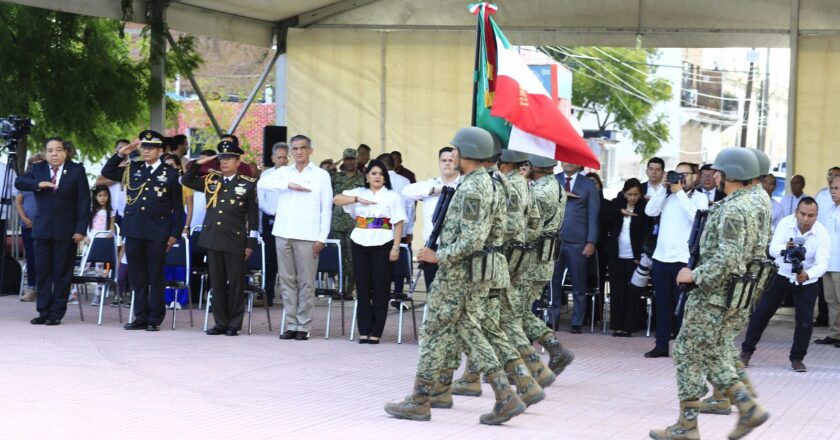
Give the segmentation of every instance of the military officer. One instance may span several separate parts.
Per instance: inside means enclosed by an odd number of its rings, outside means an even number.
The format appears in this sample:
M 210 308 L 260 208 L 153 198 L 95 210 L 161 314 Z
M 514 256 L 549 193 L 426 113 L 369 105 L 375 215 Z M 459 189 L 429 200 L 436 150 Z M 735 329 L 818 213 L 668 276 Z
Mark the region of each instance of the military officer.
M 122 181 L 126 194 L 126 204 L 121 232 L 125 239 L 125 247 L 131 285 L 135 295 L 134 306 L 135 320 L 123 327 L 127 330 L 138 330 L 157 331 L 165 315 L 164 290 L 164 265 L 166 253 L 176 242 L 184 226 L 184 213 L 182 193 L 178 170 L 161 162 L 159 158 L 162 152 L 163 135 L 151 130 L 145 130 L 139 134 L 139 139 L 123 147 L 107 161 L 100 174 L 113 181 Z M 122 161 L 140 146 L 142 161 L 129 163 L 123 168 L 118 167 Z
M 242 149 L 226 139 L 218 144 L 217 149 L 221 171 L 211 170 L 204 178 L 199 175 L 201 165 L 215 159 L 215 156 L 205 157 L 192 162 L 182 180 L 184 185 L 205 194 L 208 205 L 198 245 L 207 250 L 210 283 L 213 290 L 212 305 L 215 326 L 207 331 L 207 335 L 219 335 L 236 336 L 241 328 L 244 313 L 245 283 L 247 268 L 247 260 L 257 245 L 258 210 L 256 198 L 256 179 L 237 173 Z
M 512 302 L 509 296 L 511 268 L 505 255 L 506 245 L 511 244 L 522 232 L 524 225 L 524 213 L 520 206 L 520 197 L 505 174 L 501 173 L 496 163 L 503 154 L 500 140 L 494 135 L 494 156 L 482 162 L 494 182 L 494 202 L 490 235 L 484 251 L 492 257 L 493 266 L 489 268 L 493 273 L 489 294 L 481 316 L 476 317 L 486 337 L 493 347 L 509 378 L 512 378 L 517 388 L 517 394 L 526 406 L 530 406 L 544 399 L 545 395 L 541 387 L 534 379 L 508 335 L 516 326 L 524 341 L 517 341 L 521 344 L 530 345 L 522 332 L 521 321 L 515 314 Z M 464 376 L 451 387 L 451 394 L 473 396 L 481 396 L 480 375 L 479 370 L 472 361 L 468 361 Z M 460 363 L 460 353 L 463 349 L 454 352 L 451 362 L 441 375 L 443 379 L 451 379 L 452 372 Z M 448 402 L 451 407 L 451 395 L 447 393 L 442 394 L 433 392 L 432 407 L 441 401 Z M 447 389 L 449 384 L 439 383 L 438 389 Z
M 334 204 L 332 217 L 330 234 L 332 238 L 340 240 L 342 252 L 342 263 L 345 280 L 344 289 L 344 299 L 352 300 L 355 283 L 352 268 L 352 256 L 350 250 L 351 246 L 350 235 L 355 226 L 355 220 L 340 206 Z M 365 177 L 357 167 L 357 150 L 352 148 L 343 150 L 341 170 L 330 173 L 332 182 L 333 194 L 340 194 L 344 191 L 364 186 Z
M 699 264 L 695 269 L 684 268 L 678 273 L 676 281 L 681 284 L 698 286 L 690 294 L 686 303 L 683 325 L 676 342 L 674 352 L 680 410 L 678 422 L 664 429 L 650 431 L 650 437 L 656 439 L 699 439 L 697 418 L 701 404 L 699 399 L 707 392 L 706 379 L 716 388 L 724 391 L 729 400 L 736 405 L 740 414 L 735 430 L 728 435 L 730 439 L 740 439 L 767 420 L 769 415 L 754 399 L 740 380 L 731 357 L 724 348 L 729 333 L 727 329 L 737 326 L 738 314 L 747 311 L 738 309 L 739 300 L 734 296 L 742 289 L 734 289 L 729 285 L 733 275 L 739 276 L 745 273 L 763 234 L 758 230 L 759 222 L 753 220 L 755 206 L 751 195 L 752 179 L 759 175 L 759 164 L 754 154 L 743 148 L 726 148 L 717 155 L 713 167 L 724 183 L 725 198 L 711 209 L 701 238 Z
M 531 263 L 516 283 L 518 303 L 518 311 L 525 333 L 530 340 L 534 340 L 544 347 L 550 356 L 547 369 L 531 344 L 518 347 L 521 355 L 532 374 L 543 388 L 554 382 L 556 375 L 561 373 L 574 359 L 574 354 L 564 348 L 550 328 L 532 313 L 530 304 L 539 299 L 554 270 L 555 249 L 559 246 L 559 232 L 562 225 L 565 210 L 566 196 L 554 177 L 553 170 L 557 163 L 554 159 L 529 154 L 532 184 L 530 204 L 524 234 L 525 241 L 533 248 Z
M 493 182 L 480 161 L 493 155 L 493 138 L 487 131 L 476 127 L 467 127 L 458 131 L 450 143 L 459 150 L 464 177 L 452 200 L 444 220 L 438 251 L 423 247 L 418 253 L 417 260 L 439 265 L 439 271 L 430 289 L 429 313 L 421 339 L 417 371 L 413 392 L 403 402 L 386 404 L 385 411 L 394 417 L 415 420 L 431 420 L 430 404 L 432 391 L 447 360 L 449 352 L 459 337 L 480 371 L 484 373 L 495 394 L 496 403 L 491 413 L 480 416 L 480 422 L 486 424 L 500 424 L 525 411 L 525 404 L 513 393 L 500 363 L 478 324 L 471 316 L 480 316 L 478 310 L 484 306 L 491 282 L 486 276 L 490 272 L 479 269 L 487 261 L 482 251 L 490 233 L 490 224 L 487 220 L 492 214 L 493 202 Z

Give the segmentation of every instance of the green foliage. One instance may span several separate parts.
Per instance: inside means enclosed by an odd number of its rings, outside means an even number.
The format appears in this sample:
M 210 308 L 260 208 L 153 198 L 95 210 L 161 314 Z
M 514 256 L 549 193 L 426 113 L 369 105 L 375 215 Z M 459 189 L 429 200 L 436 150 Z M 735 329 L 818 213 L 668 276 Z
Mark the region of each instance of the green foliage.
M 595 114 L 601 132 L 611 129 L 617 129 L 627 134 L 634 143 L 636 152 L 646 159 L 652 157 L 670 137 L 665 114 L 653 114 L 654 105 L 671 99 L 671 88 L 668 81 L 654 76 L 655 71 L 648 60 L 656 56 L 655 49 L 609 48 L 587 47 L 574 48 L 558 47 L 541 47 L 542 51 L 569 67 L 573 72 L 573 105 L 581 107 Z

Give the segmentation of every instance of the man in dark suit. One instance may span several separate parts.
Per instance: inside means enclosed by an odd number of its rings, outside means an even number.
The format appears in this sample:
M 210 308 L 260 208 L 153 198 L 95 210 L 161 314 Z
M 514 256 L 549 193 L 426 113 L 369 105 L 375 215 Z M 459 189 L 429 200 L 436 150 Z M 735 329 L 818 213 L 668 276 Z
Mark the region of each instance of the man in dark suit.
M 135 294 L 134 308 L 135 320 L 123 327 L 127 330 L 138 330 L 157 331 L 165 315 L 164 290 L 164 267 L 166 252 L 175 244 L 184 224 L 184 214 L 182 192 L 178 170 L 161 162 L 159 158 L 162 152 L 163 136 L 151 130 L 140 132 L 139 139 L 124 147 L 107 161 L 101 172 L 103 176 L 111 180 L 124 182 L 126 194 L 126 203 L 121 231 L 125 239 L 126 256 L 128 261 L 130 282 Z M 131 162 L 122 169 L 119 164 L 139 146 L 143 162 Z
M 568 269 L 572 281 L 574 304 L 571 326 L 571 333 L 580 333 L 586 309 L 587 259 L 594 254 L 598 235 L 598 217 L 600 205 L 600 198 L 594 182 L 579 173 L 584 167 L 563 162 L 564 172 L 555 176 L 568 197 L 561 231 L 562 241 L 560 258 L 556 261 L 552 282 L 553 290 L 559 293 L 564 269 Z
M 182 181 L 184 185 L 197 191 L 204 192 L 209 203 L 198 245 L 207 249 L 210 280 L 213 291 L 212 304 L 215 326 L 207 331 L 207 335 L 219 335 L 236 336 L 241 327 L 244 313 L 246 262 L 257 245 L 258 212 L 256 193 L 256 179 L 236 173 L 243 150 L 228 141 L 221 141 L 217 148 L 221 171 L 211 170 L 209 174 L 203 177 L 199 175 L 201 165 L 214 159 L 214 156 L 201 158 L 191 163 Z
M 710 205 L 721 200 L 726 197 L 725 193 L 716 186 L 714 177 L 715 171 L 711 168 L 713 164 L 705 164 L 700 169 L 700 177 L 697 189 L 707 197 Z
M 36 163 L 29 172 L 17 178 L 15 184 L 16 188 L 22 191 L 34 191 L 37 203 L 37 208 L 32 230 L 37 271 L 37 294 L 36 305 L 39 316 L 31 320 L 31 324 L 59 325 L 66 311 L 75 258 L 76 245 L 85 238 L 90 212 L 90 190 L 84 166 L 67 160 L 67 153 L 64 140 L 56 136 L 47 140 L 45 147 L 46 162 Z

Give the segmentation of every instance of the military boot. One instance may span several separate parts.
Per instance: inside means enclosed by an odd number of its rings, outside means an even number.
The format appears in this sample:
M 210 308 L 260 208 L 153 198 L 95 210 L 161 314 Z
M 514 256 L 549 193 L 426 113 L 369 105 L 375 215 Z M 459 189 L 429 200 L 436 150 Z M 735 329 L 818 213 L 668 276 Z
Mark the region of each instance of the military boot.
M 550 357 L 548 366 L 555 375 L 559 375 L 574 359 L 574 354 L 564 348 L 553 332 L 549 332 L 538 340 L 538 343 L 544 347 L 549 354 Z
M 710 397 L 701 401 L 700 409 L 700 413 L 709 414 L 727 415 L 731 414 L 731 402 L 724 393 L 720 391 L 715 387 L 713 390 L 713 395 Z
M 545 394 L 542 388 L 531 375 L 527 367 L 521 359 L 517 359 L 506 364 L 505 371 L 508 376 L 513 378 L 512 381 L 516 386 L 517 390 L 517 396 L 528 406 L 538 403 L 545 398 Z
M 418 376 L 415 380 L 413 393 L 405 398 L 404 401 L 397 403 L 390 402 L 385 405 L 385 412 L 397 418 L 421 421 L 429 421 L 431 418 L 430 404 L 431 396 L 431 392 L 434 386 L 435 382 L 424 379 Z
M 556 379 L 556 375 L 545 365 L 540 357 L 531 346 L 518 347 L 521 357 L 530 371 L 533 378 L 537 381 L 540 386 L 544 389 L 551 385 Z
M 453 407 L 453 402 L 452 395 L 450 390 L 453 377 L 453 369 L 445 369 L 447 370 L 442 370 L 432 390 L 430 404 L 431 408 L 449 409 Z
M 505 375 L 500 371 L 496 371 L 486 376 L 494 392 L 496 400 L 493 409 L 490 413 L 481 415 L 480 420 L 481 424 L 496 425 L 504 423 L 516 416 L 521 414 L 526 410 L 526 406 L 518 396 L 512 392 L 510 385 Z
M 757 394 L 754 387 L 746 373 L 745 368 L 746 368 L 746 364 L 740 360 L 735 362 L 735 367 L 741 382 L 742 382 L 747 389 L 750 394 L 753 398 L 757 398 Z
M 458 395 L 476 397 L 481 396 L 482 392 L 480 381 L 481 374 L 475 364 L 469 361 L 462 377 L 456 381 L 451 388 L 451 395 Z
M 649 434 L 652 439 L 659 440 L 700 440 L 699 430 L 697 423 L 697 418 L 699 414 L 700 400 L 680 401 L 680 416 L 677 423 L 661 430 L 652 430 Z
M 735 429 L 727 436 L 731 440 L 741 439 L 754 429 L 762 424 L 769 418 L 769 414 L 764 410 L 762 406 L 755 401 L 745 386 L 742 382 L 738 382 L 726 390 L 726 394 L 729 398 L 739 410 L 739 418 Z

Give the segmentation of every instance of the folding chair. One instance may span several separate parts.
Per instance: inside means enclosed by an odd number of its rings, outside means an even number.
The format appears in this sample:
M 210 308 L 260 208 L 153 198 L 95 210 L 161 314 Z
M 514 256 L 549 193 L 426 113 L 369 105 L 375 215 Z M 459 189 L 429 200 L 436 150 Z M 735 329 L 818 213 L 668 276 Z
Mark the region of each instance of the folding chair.
M 341 299 L 341 316 L 342 336 L 344 333 L 344 311 L 343 288 L 343 271 L 341 253 L 342 252 L 340 240 L 334 239 L 328 239 L 325 244 L 324 250 L 320 251 L 315 283 L 315 294 L 316 298 L 327 298 L 327 313 L 326 322 L 325 339 L 329 339 L 331 326 L 331 316 L 333 300 L 337 298 Z M 281 321 L 280 336 L 285 333 L 286 311 L 286 304 L 283 304 L 283 309 Z
M 100 299 L 97 325 L 102 325 L 104 304 L 112 286 L 117 291 L 116 279 L 118 266 L 117 239 L 115 235 L 107 230 L 96 233 L 90 243 L 84 247 L 83 253 L 79 267 L 78 274 L 71 277 L 71 284 L 77 286 L 77 291 L 87 283 L 104 284 L 102 295 Z M 105 275 L 84 275 L 85 269 L 89 263 L 93 264 L 100 263 L 108 266 Z M 79 295 L 79 303 L 80 319 L 84 321 L 81 295 Z M 119 319 L 122 324 L 122 312 L 119 308 Z
M 191 231 L 190 237 L 191 269 L 192 275 L 200 275 L 199 298 L 198 308 L 200 311 L 203 307 L 203 301 L 205 293 L 205 287 L 209 274 L 206 259 L 207 259 L 206 250 L 198 245 L 202 228 L 201 226 L 196 226 Z
M 265 294 L 265 283 L 266 281 L 264 276 L 266 267 L 265 252 L 265 245 L 262 238 L 258 236 L 257 240 L 258 246 L 252 253 L 247 262 L 247 281 L 246 285 L 247 301 L 248 325 L 248 335 L 252 334 L 252 324 L 254 300 L 258 294 L 262 294 L 264 298 L 264 304 L 268 322 L 269 331 L 272 331 L 272 327 L 269 304 Z M 208 294 L 208 301 L 211 299 Z

